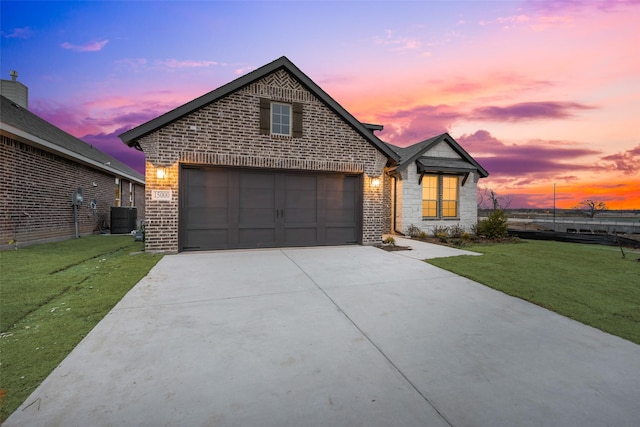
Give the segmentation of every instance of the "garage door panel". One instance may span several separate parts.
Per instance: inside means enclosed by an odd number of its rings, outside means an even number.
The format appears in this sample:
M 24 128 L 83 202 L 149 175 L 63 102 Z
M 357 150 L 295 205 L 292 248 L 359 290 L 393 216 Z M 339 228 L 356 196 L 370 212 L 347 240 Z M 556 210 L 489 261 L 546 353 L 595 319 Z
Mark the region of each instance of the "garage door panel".
M 226 207 L 222 208 L 191 207 L 189 211 L 189 228 L 228 228 L 228 210 Z
M 354 228 L 356 227 L 349 226 L 345 227 L 327 227 L 326 232 L 326 245 L 335 245 L 349 243 L 358 243 L 357 230 Z
M 185 167 L 181 181 L 181 248 L 186 249 L 248 248 L 263 247 L 330 245 L 358 243 L 360 234 L 361 201 L 360 197 L 361 185 L 360 177 L 356 175 L 299 173 L 240 169 Z
M 275 228 L 244 228 L 238 230 L 238 247 L 244 248 L 263 247 L 274 247 L 276 244 Z
M 268 226 L 275 227 L 275 208 L 263 209 L 246 209 L 248 208 L 242 209 L 242 207 L 239 211 L 238 221 L 240 226 Z
M 355 219 L 355 210 L 343 209 L 327 209 L 327 223 L 348 223 L 353 224 Z
M 310 227 L 306 228 L 302 227 L 291 227 L 289 228 L 285 228 L 284 234 L 284 240 L 287 245 L 293 245 L 297 246 L 304 245 L 318 245 L 318 232 L 317 227 Z
M 228 230 L 226 229 L 188 229 L 186 233 L 185 240 L 188 243 L 184 245 L 184 250 L 193 249 L 225 249 L 229 247 Z
M 308 223 L 315 224 L 317 221 L 317 209 L 315 205 L 311 208 L 290 208 L 285 210 L 285 221 L 288 223 Z

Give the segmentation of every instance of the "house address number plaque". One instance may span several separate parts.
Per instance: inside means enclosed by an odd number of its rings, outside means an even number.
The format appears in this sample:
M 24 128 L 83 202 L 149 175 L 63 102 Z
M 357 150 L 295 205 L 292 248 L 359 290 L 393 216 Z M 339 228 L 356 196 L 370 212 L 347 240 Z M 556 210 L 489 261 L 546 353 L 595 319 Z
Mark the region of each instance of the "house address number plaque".
M 152 190 L 151 199 L 153 201 L 171 201 L 172 199 L 172 190 Z

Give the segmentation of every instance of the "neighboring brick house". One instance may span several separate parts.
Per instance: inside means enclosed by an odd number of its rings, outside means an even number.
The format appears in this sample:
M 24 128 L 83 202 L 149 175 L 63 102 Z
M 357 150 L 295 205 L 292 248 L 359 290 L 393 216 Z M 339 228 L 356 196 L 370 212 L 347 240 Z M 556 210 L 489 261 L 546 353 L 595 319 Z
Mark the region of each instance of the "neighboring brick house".
M 2 91 L 13 99 L 1 95 L 0 126 L 1 140 L 0 163 L 0 248 L 9 248 L 31 243 L 60 240 L 74 237 L 76 232 L 72 195 L 81 187 L 84 201 L 77 209 L 78 235 L 84 235 L 110 228 L 111 206 L 136 207 L 138 218 L 144 218 L 144 176 L 110 156 L 65 132 L 27 110 L 26 88 L 16 81 L 2 80 Z M 17 91 L 23 95 L 16 98 L 10 89 L 13 83 L 18 84 Z
M 477 223 L 477 184 L 479 179 L 488 176 L 488 172 L 463 149 L 447 132 L 446 133 L 404 148 L 389 145 L 401 158 L 398 165 L 388 170 L 391 180 L 390 196 L 393 202 L 392 229 L 396 232 L 407 233 L 409 227 L 414 226 L 428 233 L 433 233 L 435 227 L 448 227 L 456 225 L 470 232 L 473 225 Z
M 355 244 L 372 244 L 380 242 L 383 233 L 392 231 L 393 194 L 392 185 L 402 173 L 401 150 L 385 143 L 373 134 L 383 126 L 364 124 L 358 121 L 285 57 L 281 58 L 119 136 L 128 146 L 142 149 L 146 156 L 146 250 L 171 253 L 187 250 Z

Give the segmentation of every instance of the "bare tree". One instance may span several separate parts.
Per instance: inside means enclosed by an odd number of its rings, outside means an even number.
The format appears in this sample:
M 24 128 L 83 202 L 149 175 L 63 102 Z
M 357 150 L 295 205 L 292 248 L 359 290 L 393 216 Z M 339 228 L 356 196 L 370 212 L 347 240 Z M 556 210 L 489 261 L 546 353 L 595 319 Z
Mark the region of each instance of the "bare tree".
M 504 210 L 509 208 L 509 207 L 512 202 L 512 197 L 509 195 L 503 196 L 499 195 L 493 190 L 485 187 L 479 189 L 477 195 L 477 204 L 478 208 L 483 209 L 500 209 Z
M 602 211 L 608 209 L 605 203 L 601 201 L 597 201 L 589 199 L 583 201 L 579 202 L 577 208 L 580 209 L 586 210 L 590 218 L 594 218 L 597 212 Z

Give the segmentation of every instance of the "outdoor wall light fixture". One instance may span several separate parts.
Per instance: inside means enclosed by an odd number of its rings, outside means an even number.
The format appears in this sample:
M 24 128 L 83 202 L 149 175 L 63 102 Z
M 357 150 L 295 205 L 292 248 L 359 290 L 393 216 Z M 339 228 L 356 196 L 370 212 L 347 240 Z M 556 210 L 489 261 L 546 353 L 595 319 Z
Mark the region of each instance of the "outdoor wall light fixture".
M 371 186 L 374 188 L 378 188 L 380 185 L 380 179 L 376 177 L 377 178 L 372 178 L 371 182 Z
M 167 171 L 165 167 L 157 167 L 156 170 L 156 177 L 159 179 L 163 179 L 167 177 Z

